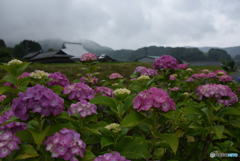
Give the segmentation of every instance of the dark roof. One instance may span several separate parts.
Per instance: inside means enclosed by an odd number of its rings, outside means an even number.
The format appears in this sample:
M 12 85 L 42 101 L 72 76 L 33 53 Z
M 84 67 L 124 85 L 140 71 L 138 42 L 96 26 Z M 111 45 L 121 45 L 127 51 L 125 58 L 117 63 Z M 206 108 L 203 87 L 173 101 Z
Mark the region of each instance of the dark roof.
M 32 60 L 42 59 L 46 58 L 59 57 L 64 57 L 69 58 L 74 57 L 72 55 L 62 54 L 61 52 L 57 51 L 58 52 L 54 51 L 49 52 L 41 53 L 31 59 Z
M 42 52 L 40 51 L 36 51 L 38 52 L 32 52 L 28 54 L 23 57 L 25 59 L 29 59 L 39 54 L 40 53 Z

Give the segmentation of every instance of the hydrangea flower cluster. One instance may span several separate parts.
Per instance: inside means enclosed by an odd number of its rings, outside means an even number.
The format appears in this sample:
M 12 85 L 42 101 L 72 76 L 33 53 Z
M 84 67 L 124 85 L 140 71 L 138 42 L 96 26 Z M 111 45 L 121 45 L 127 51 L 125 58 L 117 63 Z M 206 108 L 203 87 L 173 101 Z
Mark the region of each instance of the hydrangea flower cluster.
M 11 65 L 22 64 L 23 62 L 17 59 L 14 59 L 10 61 L 7 63 L 7 65 Z
M 95 92 L 101 94 L 102 96 L 106 96 L 111 97 L 113 96 L 113 90 L 112 89 L 107 87 L 101 86 L 102 87 L 97 87 L 95 88 Z
M 9 110 L 4 112 L 0 117 L 0 124 L 2 124 L 6 121 L 10 119 L 10 118 L 14 116 L 14 114 L 12 110 L 12 109 Z
M 9 131 L 0 131 L 0 158 L 4 158 L 10 154 L 11 154 L 12 151 L 19 149 L 19 146 L 17 146 L 21 143 L 19 138 L 16 136 L 15 135 L 13 132 Z
M 177 74 L 172 74 L 169 76 L 169 80 L 176 80 L 177 76 Z
M 18 77 L 17 79 L 21 79 L 26 78 L 30 76 L 30 73 L 29 72 L 25 72 L 23 73 L 19 76 Z
M 95 95 L 95 91 L 90 87 L 86 84 L 79 82 L 81 83 L 75 83 L 65 86 L 65 87 L 63 91 L 63 93 L 69 95 L 68 98 L 72 100 L 76 100 L 79 101 L 84 100 L 88 100 L 92 99 Z
M 164 55 L 160 57 L 155 59 L 154 62 L 153 66 L 154 66 L 155 69 L 176 69 L 178 64 L 177 58 L 176 60 L 174 57 L 173 57 L 169 55 Z
M 85 100 L 81 100 L 81 101 L 75 104 L 71 104 L 70 108 L 68 109 L 68 113 L 71 115 L 78 114 L 82 117 L 84 118 L 84 117 L 98 113 L 97 112 L 97 106 L 94 104 L 92 104 L 88 102 Z
M 46 150 L 51 152 L 53 158 L 61 158 L 65 160 L 76 161 L 78 161 L 77 156 L 84 157 L 85 150 L 86 148 L 86 144 L 81 140 L 80 135 L 80 134 L 73 130 L 67 129 L 68 128 L 64 128 L 57 132 L 53 135 L 48 137 L 45 141 L 44 143 L 46 147 Z
M 229 106 L 239 101 L 237 96 L 228 86 L 219 84 L 205 84 L 207 85 L 202 85 L 198 87 L 196 91 L 199 98 L 201 101 L 204 98 L 214 98 L 218 101 L 217 102 L 226 106 Z
M 134 72 L 136 73 L 140 73 L 140 75 L 153 76 L 157 75 L 157 71 L 155 69 L 147 68 L 143 66 L 140 66 L 136 67 L 136 68 Z
M 4 101 L 6 99 L 6 95 L 0 95 L 0 102 Z
M 169 88 L 170 91 L 179 91 L 181 89 L 178 87 L 172 87 L 174 88 Z
M 121 156 L 119 152 L 110 152 L 112 153 L 108 153 L 101 155 L 94 159 L 94 161 L 129 161 L 131 160 L 127 160 L 125 157 Z
M 105 126 L 105 128 L 109 130 L 114 132 L 115 133 L 119 133 L 117 132 L 121 131 L 121 129 L 120 124 L 115 123 L 111 123 L 111 124 Z
M 188 65 L 189 64 L 178 64 L 177 67 L 177 69 L 187 69 Z
M 125 88 L 121 88 L 117 89 L 113 91 L 114 95 L 118 96 L 119 95 L 125 95 L 126 94 L 127 95 L 131 93 L 131 91 Z
M 118 73 L 117 73 L 113 73 L 109 75 L 109 79 L 119 79 L 124 77 L 120 74 Z
M 98 82 L 98 78 L 94 76 L 91 74 L 85 74 L 87 75 L 82 77 L 81 76 L 80 81 L 84 83 L 97 84 Z
M 170 98 L 167 92 L 163 90 L 158 88 L 153 87 L 149 89 L 141 92 L 135 97 L 133 101 L 134 109 L 136 109 L 138 111 L 147 111 L 152 107 L 157 108 L 164 112 L 166 112 L 170 110 L 176 110 L 175 102 Z
M 0 130 L 6 131 L 10 131 L 14 133 L 16 133 L 18 131 L 25 130 L 27 128 L 27 124 L 23 122 L 12 122 L 5 125 L 1 126 L 0 125 Z
M 7 86 L 13 88 L 17 88 L 15 85 L 9 82 L 5 82 L 3 85 L 3 86 Z
M 45 87 L 41 85 L 36 85 L 33 87 L 31 87 L 27 89 L 25 93 L 19 93 L 19 96 L 13 100 L 12 107 L 13 112 L 15 116 L 20 118 L 22 120 L 26 120 L 28 119 L 29 111 L 33 112 L 34 113 L 39 113 L 44 116 L 57 115 L 61 113 L 64 109 L 64 100 L 52 91 L 52 90 Z
M 95 61 L 97 60 L 97 56 L 95 54 L 91 53 L 86 53 L 82 55 L 80 59 L 82 62 Z
M 59 72 L 56 72 L 49 74 L 48 78 L 50 78 L 50 80 L 47 84 L 50 86 L 58 85 L 64 87 L 69 84 L 69 81 L 67 77 L 63 74 Z
M 35 78 L 33 79 L 38 79 L 47 78 L 49 75 L 50 74 L 46 72 L 41 70 L 35 70 L 34 72 L 30 73 L 30 77 Z

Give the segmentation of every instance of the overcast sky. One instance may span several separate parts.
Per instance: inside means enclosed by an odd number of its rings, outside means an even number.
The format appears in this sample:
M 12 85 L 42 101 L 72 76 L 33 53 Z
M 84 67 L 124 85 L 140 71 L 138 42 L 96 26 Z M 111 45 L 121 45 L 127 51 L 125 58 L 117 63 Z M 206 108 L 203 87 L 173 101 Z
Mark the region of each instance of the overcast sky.
M 7 40 L 17 40 L 26 39 L 39 40 L 53 38 L 58 38 L 69 41 L 76 41 L 82 39 L 87 39 L 92 40 L 115 49 L 124 48 L 135 49 L 144 46 L 152 45 L 167 46 L 235 46 L 240 45 L 240 0 L 0 0 L 0 38 Z

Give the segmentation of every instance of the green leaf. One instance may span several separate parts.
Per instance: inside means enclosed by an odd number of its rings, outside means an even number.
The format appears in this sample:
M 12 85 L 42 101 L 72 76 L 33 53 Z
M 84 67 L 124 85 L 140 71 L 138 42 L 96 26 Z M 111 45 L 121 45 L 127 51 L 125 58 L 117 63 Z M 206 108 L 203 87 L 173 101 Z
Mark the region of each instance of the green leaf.
M 161 137 L 165 143 L 169 145 L 173 152 L 176 154 L 178 147 L 179 143 L 179 139 L 177 135 L 175 134 L 163 134 Z
M 221 139 L 223 136 L 224 128 L 225 127 L 220 125 L 218 126 L 214 126 L 213 129 L 218 139 Z
M 48 132 L 50 128 L 50 126 L 48 126 L 48 127 L 41 131 L 41 132 L 34 130 L 29 130 L 33 137 L 35 143 L 39 146 L 41 145 L 47 135 Z
M 238 108 L 233 108 L 229 107 L 231 108 L 226 108 L 224 114 L 227 115 L 233 115 L 240 116 L 240 109 Z
M 114 141 L 111 137 L 103 137 L 105 136 L 101 137 L 101 141 L 100 142 L 101 144 L 101 148 L 103 148 L 107 146 L 111 145 L 115 142 Z
M 94 98 L 89 101 L 94 104 L 107 106 L 110 107 L 116 108 L 117 104 L 115 99 L 110 97 L 104 96 L 98 96 Z
M 90 149 L 87 149 L 84 155 L 84 158 L 81 159 L 81 161 L 93 161 L 96 156 L 95 157 L 94 153 L 91 152 Z
M 141 123 L 144 119 L 144 116 L 143 116 L 139 113 L 135 111 L 131 111 L 128 115 L 127 114 L 121 122 L 121 126 L 124 127 L 132 127 L 136 126 Z
M 20 160 L 32 158 L 38 157 L 39 155 L 32 145 L 26 144 L 22 144 L 21 146 L 21 150 L 20 150 L 18 155 L 16 156 L 15 160 Z

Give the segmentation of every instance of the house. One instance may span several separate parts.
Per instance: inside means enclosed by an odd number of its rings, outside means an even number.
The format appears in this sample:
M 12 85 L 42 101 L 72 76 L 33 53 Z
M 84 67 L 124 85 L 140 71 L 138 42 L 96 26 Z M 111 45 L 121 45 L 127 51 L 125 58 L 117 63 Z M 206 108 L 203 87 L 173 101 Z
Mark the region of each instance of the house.
M 40 52 L 34 53 L 30 53 L 27 55 L 23 57 L 26 61 L 32 62 L 49 63 L 70 63 L 74 61 L 71 58 L 74 56 L 66 54 L 62 52 L 61 53 L 61 49 L 60 51 L 56 51 L 44 52 L 45 53 Z
M 103 54 L 99 56 L 98 59 L 99 62 L 114 62 L 118 61 L 105 54 Z
M 150 56 L 146 55 L 148 56 L 145 55 L 136 59 L 135 60 L 135 61 L 142 62 L 152 62 L 150 63 L 154 62 L 155 59 L 160 57 L 158 56 Z

